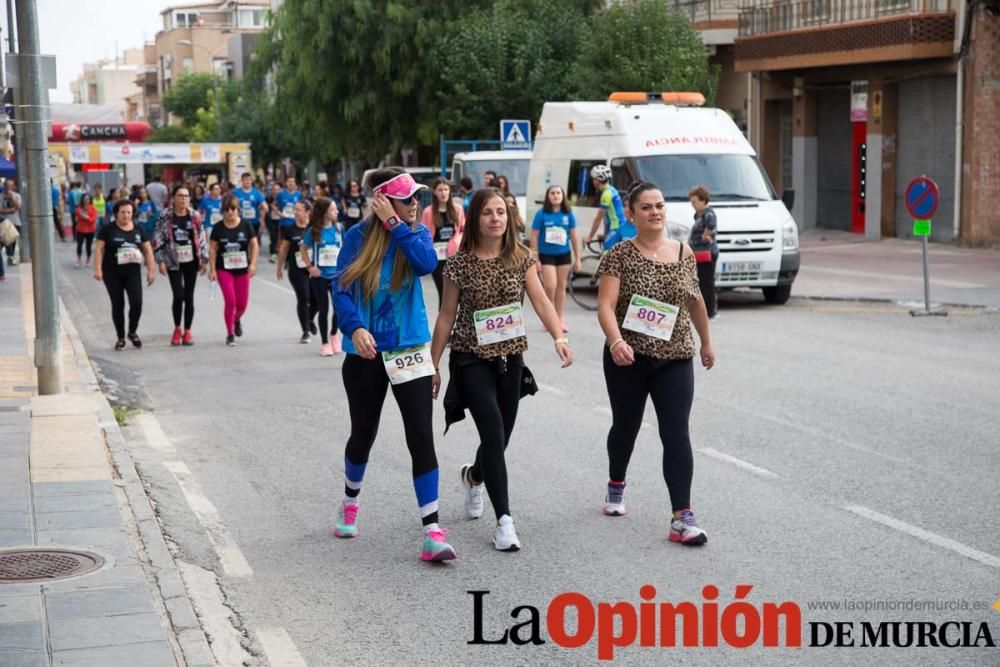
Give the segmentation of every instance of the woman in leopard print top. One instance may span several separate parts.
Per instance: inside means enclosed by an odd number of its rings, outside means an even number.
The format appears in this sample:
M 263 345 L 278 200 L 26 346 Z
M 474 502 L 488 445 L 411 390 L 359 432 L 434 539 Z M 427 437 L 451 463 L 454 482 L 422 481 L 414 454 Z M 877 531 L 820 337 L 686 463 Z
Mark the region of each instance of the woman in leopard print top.
M 604 369 L 612 411 L 612 424 L 607 441 L 610 475 L 604 513 L 610 516 L 625 515 L 624 496 L 626 472 L 644 412 L 647 396 L 653 398 L 663 449 L 663 471 L 673 510 L 669 540 L 689 545 L 705 544 L 708 538 L 697 525 L 690 507 L 690 491 L 693 474 L 693 455 L 687 427 L 694 391 L 693 362 L 695 347 L 691 329 L 693 323 L 701 341 L 701 362 L 706 369 L 712 368 L 715 359 L 710 336 L 707 312 L 700 294 L 693 251 L 686 245 L 664 237 L 666 205 L 660 189 L 647 183 L 635 186 L 627 197 L 638 235 L 617 245 L 603 257 L 599 270 L 598 318 L 606 338 Z
M 560 322 L 554 308 L 546 296 L 534 266 L 536 261 L 519 239 L 509 205 L 496 188 L 482 188 L 473 195 L 469 208 L 465 233 L 459 252 L 449 258 L 445 264 L 443 297 L 432 340 L 431 357 L 436 370 L 447 342 L 451 343 L 449 366 L 451 379 L 445 406 L 455 397 L 463 408 L 469 408 L 481 439 L 474 464 L 464 465 L 461 474 L 466 491 L 466 511 L 471 519 L 483 514 L 482 488 L 484 481 L 498 520 L 493 543 L 501 551 L 517 551 L 520 547 L 509 510 L 505 451 L 513 428 L 522 391 L 522 377 L 530 381 L 530 373 L 523 365 L 522 353 L 527 349 L 522 307 L 525 293 L 555 342 L 556 352 L 566 368 L 573 362 L 567 339 L 562 337 Z M 440 386 L 440 374 L 434 376 L 433 395 L 436 399 Z

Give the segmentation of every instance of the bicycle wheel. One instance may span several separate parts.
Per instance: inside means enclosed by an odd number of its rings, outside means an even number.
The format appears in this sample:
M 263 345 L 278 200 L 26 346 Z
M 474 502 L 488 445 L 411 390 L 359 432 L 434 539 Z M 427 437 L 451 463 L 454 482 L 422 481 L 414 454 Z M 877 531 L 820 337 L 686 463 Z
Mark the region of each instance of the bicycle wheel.
M 581 258 L 581 270 L 577 272 L 572 272 L 568 284 L 568 289 L 571 299 L 580 307 L 588 311 L 596 311 L 598 307 L 597 299 L 598 277 L 598 269 L 600 261 L 600 256 L 587 254 Z

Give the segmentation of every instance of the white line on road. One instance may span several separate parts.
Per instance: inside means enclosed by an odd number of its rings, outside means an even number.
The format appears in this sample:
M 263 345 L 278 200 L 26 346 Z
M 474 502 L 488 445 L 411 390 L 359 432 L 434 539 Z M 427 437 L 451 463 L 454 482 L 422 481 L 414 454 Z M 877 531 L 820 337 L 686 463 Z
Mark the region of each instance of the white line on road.
M 877 512 L 862 506 L 851 505 L 845 507 L 846 510 L 863 517 L 940 547 L 950 550 L 968 558 L 994 568 L 1000 569 L 1000 558 L 980 551 L 951 539 L 944 537 Z
M 225 572 L 228 576 L 239 578 L 252 577 L 252 569 L 239 548 L 228 532 L 216 508 L 207 497 L 185 463 L 180 461 L 167 461 L 162 464 L 177 481 L 190 507 L 202 525 L 219 558 Z
M 566 392 L 556 387 L 549 385 L 541 383 L 536 383 L 540 390 L 559 396 L 565 396 Z
M 175 449 L 167 437 L 155 416 L 149 413 L 140 413 L 136 419 L 144 433 L 147 444 L 154 449 L 167 453 L 175 454 Z
M 919 276 L 850 270 L 830 267 L 822 267 L 810 265 L 807 272 L 823 273 L 869 279 L 892 280 L 913 283 L 923 283 L 923 278 Z M 931 278 L 931 285 L 962 289 L 981 288 L 986 286 L 981 284 Z
M 256 632 L 258 639 L 262 646 L 270 664 L 276 667 L 306 667 L 306 662 L 298 651 L 293 641 L 284 628 L 263 628 Z
M 721 452 L 711 448 L 700 448 L 696 450 L 705 455 L 718 460 L 729 463 L 762 477 L 769 478 L 778 478 L 777 474 L 769 470 L 752 464 L 743 460 Z
M 256 282 L 260 284 L 263 284 L 288 293 L 294 294 L 294 290 L 291 289 L 265 279 L 262 279 Z

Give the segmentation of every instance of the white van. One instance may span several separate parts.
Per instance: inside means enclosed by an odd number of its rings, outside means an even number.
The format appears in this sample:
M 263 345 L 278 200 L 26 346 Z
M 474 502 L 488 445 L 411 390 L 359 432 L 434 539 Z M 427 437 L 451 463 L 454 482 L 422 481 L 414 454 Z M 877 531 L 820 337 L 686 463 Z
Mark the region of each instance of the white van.
M 694 213 L 687 194 L 692 186 L 704 185 L 712 192 L 711 205 L 717 213 L 719 256 L 716 279 L 717 288 L 751 287 L 762 289 L 767 303 L 786 303 L 799 268 L 799 246 L 797 226 L 790 213 L 792 191 L 779 200 L 751 145 L 725 111 L 700 107 L 704 97 L 696 93 L 614 93 L 608 102 L 546 102 L 535 138 L 527 191 L 528 207 L 526 220 L 530 223 L 550 184 L 563 186 L 572 202 L 582 237 L 588 233 L 597 211 L 597 194 L 588 173 L 597 163 L 611 166 L 613 183 L 624 200 L 630 184 L 640 179 L 659 185 L 667 202 L 668 235 L 687 242 Z
M 527 186 L 532 152 L 523 150 L 515 151 L 482 151 L 458 153 L 453 157 L 451 179 L 457 185 L 463 177 L 471 178 L 474 188 L 483 187 L 485 172 L 490 171 L 507 177 L 510 190 L 515 197 L 521 217 L 528 221 L 525 211 Z

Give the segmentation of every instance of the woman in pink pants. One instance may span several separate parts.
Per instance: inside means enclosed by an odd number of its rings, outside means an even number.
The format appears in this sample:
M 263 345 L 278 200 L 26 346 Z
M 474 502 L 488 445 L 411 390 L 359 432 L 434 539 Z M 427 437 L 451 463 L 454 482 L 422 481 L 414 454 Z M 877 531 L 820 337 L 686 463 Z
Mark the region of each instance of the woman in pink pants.
M 226 345 L 231 347 L 236 345 L 235 338 L 243 335 L 241 319 L 248 305 L 250 280 L 255 274 L 259 248 L 258 241 L 253 226 L 241 218 L 239 201 L 233 194 L 224 196 L 222 204 L 223 221 L 212 228 L 209 252 L 210 281 L 218 281 L 224 300 L 224 317 L 227 329 Z

